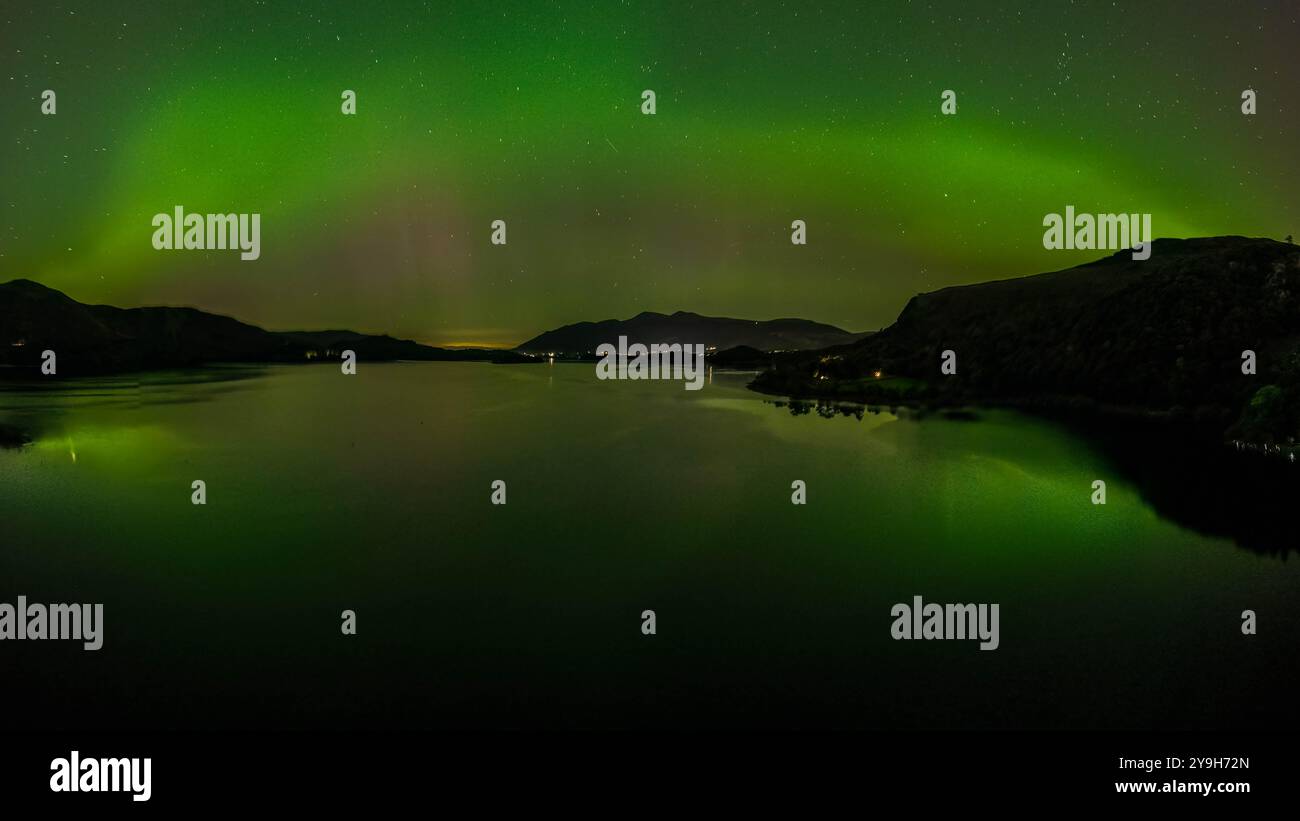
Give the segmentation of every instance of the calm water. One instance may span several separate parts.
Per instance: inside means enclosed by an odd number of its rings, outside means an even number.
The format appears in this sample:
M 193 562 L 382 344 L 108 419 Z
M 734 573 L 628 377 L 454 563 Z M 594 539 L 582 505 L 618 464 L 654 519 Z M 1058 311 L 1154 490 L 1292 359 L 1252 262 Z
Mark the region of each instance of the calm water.
M 748 375 L 720 374 L 699 393 L 672 383 L 597 382 L 591 365 L 497 366 L 473 363 L 364 364 L 354 378 L 322 365 L 61 383 L 55 391 L 0 390 L 0 420 L 32 431 L 33 445 L 0 451 L 0 600 L 104 602 L 106 643 L 96 654 L 73 642 L 0 643 L 0 691 L 17 726 L 81 728 L 564 726 L 1123 727 L 1295 726 L 1300 567 L 1294 559 L 1251 552 L 1164 520 L 1089 442 L 1052 423 L 1006 412 L 982 412 L 976 421 L 792 414 L 744 388 Z M 981 653 L 974 642 L 892 641 L 889 608 L 918 594 L 933 602 L 1000 602 L 1001 648 Z M 1239 613 L 1249 607 L 1259 612 L 1259 636 L 1241 636 Z M 657 610 L 658 636 L 640 635 L 640 612 Z M 343 609 L 358 613 L 358 636 L 339 635 Z M 508 482 L 508 505 L 488 503 L 494 479 Z M 1108 481 L 1108 505 L 1088 501 L 1095 478 Z M 794 479 L 808 482 L 808 505 L 789 503 Z M 194 479 L 207 482 L 208 505 L 189 503 Z

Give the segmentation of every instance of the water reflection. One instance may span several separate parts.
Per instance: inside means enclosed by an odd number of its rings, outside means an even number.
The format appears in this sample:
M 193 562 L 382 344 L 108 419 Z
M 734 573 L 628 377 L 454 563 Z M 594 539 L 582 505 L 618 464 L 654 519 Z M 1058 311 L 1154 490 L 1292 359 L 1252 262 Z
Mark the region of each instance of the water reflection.
M 7 380 L 0 383 L 0 448 L 18 448 L 30 443 L 53 439 L 66 439 L 70 432 L 65 422 L 69 414 L 89 407 L 131 409 L 153 405 L 180 405 L 207 402 L 220 396 L 251 387 L 254 381 L 267 375 L 270 366 L 219 365 L 202 368 L 104 377 L 83 377 L 67 380 Z
M 1300 547 L 1294 510 L 1295 499 L 1300 498 L 1300 465 L 1229 447 L 1212 432 L 1154 422 L 1127 420 L 1120 422 L 1054 418 L 1093 447 L 1158 515 L 1180 526 L 1206 536 L 1226 538 L 1249 551 L 1286 558 Z M 847 402 L 796 399 L 767 401 L 795 416 L 863 419 L 865 415 L 887 412 L 902 419 L 918 420 L 937 418 L 953 421 L 979 421 L 979 413 L 968 409 L 927 410 L 896 406 L 867 406 Z

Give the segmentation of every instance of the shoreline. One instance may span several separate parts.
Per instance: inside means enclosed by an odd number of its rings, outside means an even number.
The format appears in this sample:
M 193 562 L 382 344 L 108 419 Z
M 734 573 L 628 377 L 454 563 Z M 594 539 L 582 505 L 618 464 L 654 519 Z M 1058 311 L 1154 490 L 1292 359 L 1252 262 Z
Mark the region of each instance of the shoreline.
M 794 393 L 761 384 L 761 375 L 746 386 L 757 394 L 796 402 L 894 409 L 905 408 L 923 415 L 985 410 L 1011 410 L 1066 424 L 1072 428 L 1091 435 L 1102 433 L 1153 434 L 1161 438 L 1271 459 L 1282 458 L 1295 462 L 1293 455 L 1300 452 L 1300 443 L 1279 445 L 1227 437 L 1231 414 L 1226 411 L 1198 414 L 1183 408 L 1157 409 L 1100 402 L 1081 396 L 1061 396 L 982 398 L 930 396 L 924 397 L 853 392 L 847 393 L 812 392 Z

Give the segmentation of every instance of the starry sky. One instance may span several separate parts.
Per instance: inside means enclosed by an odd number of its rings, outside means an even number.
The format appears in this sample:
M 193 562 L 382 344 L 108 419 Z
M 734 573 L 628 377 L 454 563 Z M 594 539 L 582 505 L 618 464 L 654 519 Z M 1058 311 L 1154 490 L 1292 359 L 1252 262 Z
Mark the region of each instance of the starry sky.
M 0 281 L 30 277 L 86 303 L 193 305 L 275 329 L 343 327 L 443 344 L 511 345 L 568 322 L 683 310 L 747 318 L 804 317 L 859 331 L 887 326 L 913 294 L 935 288 L 1069 267 L 1101 254 L 1043 249 L 1043 215 L 1061 211 L 1151 213 L 1155 236 L 1241 235 L 1282 237 L 1300 230 L 1300 4 L 1293 2 L 1083 2 L 709 2 L 277 3 L 207 2 L 6 2 L 0 9 Z M 157 251 L 151 245 L 153 215 L 181 205 L 189 212 L 261 213 L 261 259 L 245 262 L 231 251 Z M 808 245 L 791 245 L 790 223 L 806 220 Z M 491 222 L 506 220 L 508 245 L 491 245 Z M 1241 91 L 1258 93 L 1257 115 L 1241 114 Z M 344 88 L 357 92 L 356 116 L 339 111 Z M 944 89 L 957 92 L 957 114 L 939 112 Z M 57 92 L 57 114 L 40 113 L 45 88 Z M 655 115 L 640 113 L 644 88 L 658 95 Z

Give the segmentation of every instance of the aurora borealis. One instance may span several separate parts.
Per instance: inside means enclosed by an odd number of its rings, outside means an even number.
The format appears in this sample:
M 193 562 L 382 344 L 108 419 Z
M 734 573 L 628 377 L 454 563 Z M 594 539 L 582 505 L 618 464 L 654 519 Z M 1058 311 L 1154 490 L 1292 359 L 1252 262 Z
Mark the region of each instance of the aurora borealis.
M 1150 212 L 1156 236 L 1246 235 L 1282 237 L 1300 228 L 1299 6 L 1289 3 L 671 3 L 7 4 L 0 13 L 0 281 L 30 277 L 88 303 L 193 305 L 272 328 L 346 327 L 442 344 L 515 344 L 542 330 L 575 321 L 679 310 L 760 319 L 795 315 L 857 331 L 885 326 L 917 291 L 1072 266 L 1098 254 L 1043 250 L 1041 220 L 1069 205 L 1088 212 Z M 159 253 L 150 245 L 152 215 L 174 209 L 262 214 L 262 258 L 245 264 L 228 252 Z M 493 219 L 508 221 L 509 245 L 488 243 Z M 788 242 L 793 219 L 808 222 L 808 246 Z M 357 91 L 357 115 L 339 113 L 342 90 Z M 957 92 L 957 115 L 940 115 L 940 93 Z M 643 88 L 657 92 L 657 114 L 639 112 Z M 1243 89 L 1258 93 L 1258 114 L 1241 114 Z M 39 111 L 44 89 L 57 92 L 57 114 Z

